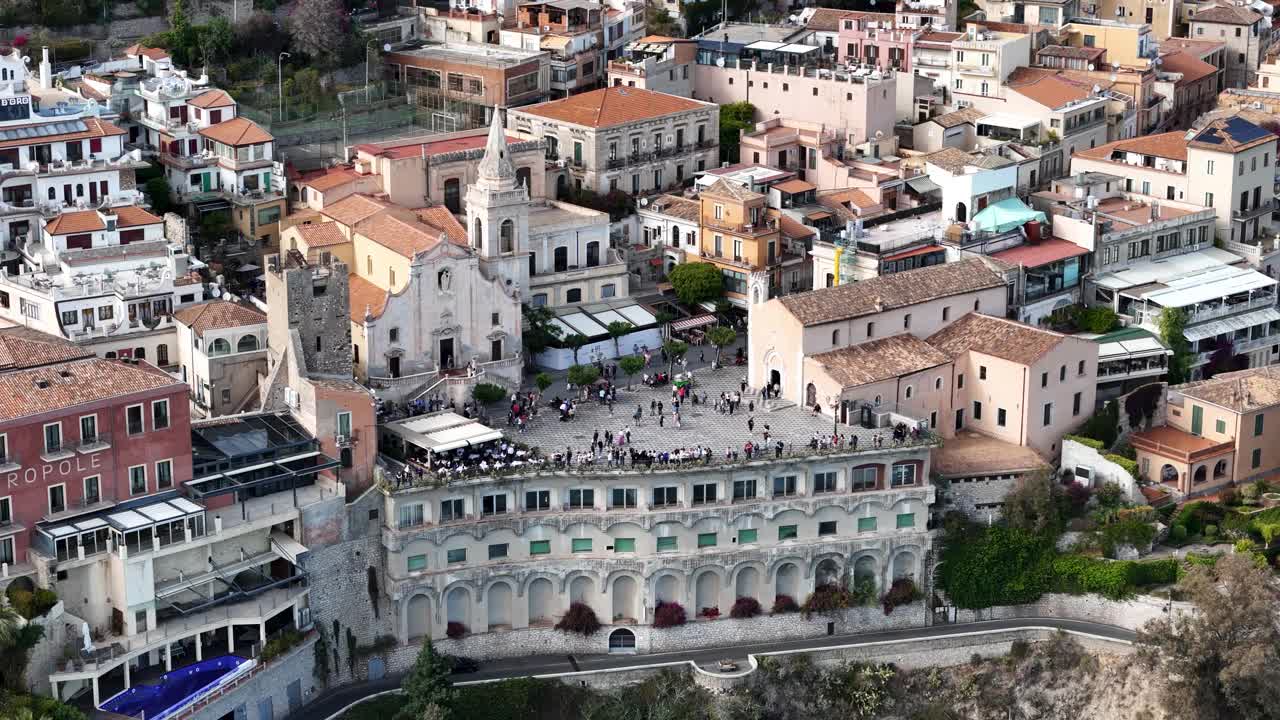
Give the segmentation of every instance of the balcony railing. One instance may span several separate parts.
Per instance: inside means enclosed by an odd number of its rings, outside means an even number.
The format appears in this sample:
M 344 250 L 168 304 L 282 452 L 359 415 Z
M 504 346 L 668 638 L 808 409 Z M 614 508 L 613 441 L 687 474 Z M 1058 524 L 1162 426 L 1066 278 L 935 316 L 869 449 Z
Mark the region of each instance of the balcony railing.
M 1232 218 L 1236 220 L 1247 220 L 1274 211 L 1276 207 L 1276 203 L 1274 198 L 1268 198 L 1263 200 L 1258 204 L 1253 207 L 1246 210 L 1241 209 L 1233 210 L 1232 214 Z
M 1239 313 L 1250 310 L 1276 306 L 1276 296 L 1271 294 L 1255 296 L 1239 302 L 1226 302 L 1215 305 L 1201 307 L 1195 310 L 1187 310 L 1187 322 L 1191 324 Z M 1139 324 L 1153 326 L 1157 324 L 1163 308 L 1157 308 L 1136 309 L 1134 316 Z
M 995 67 L 988 65 L 977 65 L 966 63 L 959 63 L 956 67 L 957 71 L 962 73 L 989 76 L 994 77 L 996 73 Z

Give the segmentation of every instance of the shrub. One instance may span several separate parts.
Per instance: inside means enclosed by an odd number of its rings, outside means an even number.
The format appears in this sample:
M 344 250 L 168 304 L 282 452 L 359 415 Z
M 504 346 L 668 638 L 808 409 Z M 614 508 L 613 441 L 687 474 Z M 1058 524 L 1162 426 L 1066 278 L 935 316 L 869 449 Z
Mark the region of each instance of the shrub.
M 1185 541 L 1188 536 L 1188 531 L 1186 525 L 1174 525 L 1170 530 L 1170 538 L 1176 541 Z
M 1242 502 L 1249 505 L 1257 504 L 1259 498 L 1263 491 L 1260 487 L 1258 483 L 1250 483 L 1242 486 L 1239 491 Z
M 30 620 L 44 616 L 58 601 L 57 595 L 54 591 L 43 588 L 37 588 L 33 591 L 25 590 L 11 584 L 6 590 L 6 595 L 14 610 L 25 619 Z
M 963 538 L 953 539 L 950 535 L 942 554 L 943 563 L 938 578 L 940 586 L 958 607 L 973 609 L 1001 605 L 1033 602 L 1049 589 L 1054 551 L 1052 538 L 1013 528 L 995 526 L 988 528 L 976 528 Z
M 481 404 L 490 404 L 501 400 L 505 398 L 507 394 L 505 389 L 501 386 L 491 383 L 478 383 L 473 390 L 473 397 Z
M 1103 455 L 1105 459 L 1125 469 L 1134 480 L 1139 480 L 1139 470 L 1138 465 L 1135 461 L 1123 456 L 1116 454 L 1110 453 Z
M 700 609 L 699 613 L 699 617 L 711 620 L 717 619 L 720 615 L 720 609 L 717 607 L 705 607 Z
M 1092 493 L 1089 487 L 1080 483 L 1072 481 L 1067 487 L 1066 494 L 1071 506 L 1071 514 L 1076 517 L 1083 512 L 1090 498 Z
M 602 626 L 593 610 L 590 606 L 580 602 L 575 602 L 570 605 L 567 612 L 555 626 L 556 630 L 580 634 L 584 636 L 594 635 Z
M 1204 534 L 1206 538 L 1215 538 L 1218 533 L 1218 526 L 1214 524 L 1209 524 L 1204 527 Z
M 735 602 L 730 611 L 730 617 L 738 619 L 750 618 L 761 614 L 762 610 L 760 603 L 755 598 L 747 597 L 739 597 Z
M 1122 503 L 1124 494 L 1122 488 L 1117 484 L 1113 482 L 1105 482 L 1095 493 L 1100 506 L 1105 507 L 1114 507 L 1118 506 Z
M 1018 639 L 1012 642 L 1010 647 L 1009 656 L 1016 661 L 1020 661 L 1028 655 L 1031 647 L 1027 641 Z
M 1231 486 L 1228 486 L 1221 489 L 1218 494 L 1219 502 L 1227 506 L 1233 506 L 1239 504 L 1241 500 L 1241 493 Z
M 1054 559 L 1052 566 L 1054 577 L 1054 590 L 1075 594 L 1088 593 L 1096 593 L 1111 599 L 1122 599 L 1133 594 L 1134 586 L 1131 575 L 1133 563 L 1126 561 L 1105 561 L 1078 555 L 1069 555 Z
M 1136 586 L 1140 588 L 1158 585 L 1166 585 L 1178 582 L 1180 571 L 1180 564 L 1175 558 L 1162 559 L 1137 562 L 1133 564 L 1132 580 Z
M 1206 501 L 1194 501 L 1183 506 L 1174 517 L 1173 524 L 1186 526 L 1188 535 L 1204 534 L 1206 526 L 1211 524 L 1216 525 L 1224 516 L 1222 508 L 1217 504 Z
M 1117 547 L 1121 545 L 1131 545 L 1137 548 L 1143 548 L 1149 546 L 1155 537 L 1155 527 L 1135 517 L 1121 518 L 1118 512 L 1115 520 L 1103 528 L 1101 534 L 1102 545 L 1104 553 L 1109 556 L 1114 556 Z
M 469 631 L 465 624 L 458 622 L 452 621 L 447 623 L 446 636 L 451 639 L 459 639 L 465 636 Z
M 922 597 L 911 578 L 899 578 L 894 580 L 889 590 L 881 599 L 885 615 L 889 615 L 895 607 L 908 604 Z
M 687 621 L 686 611 L 679 603 L 671 602 L 659 602 L 655 608 L 654 617 L 654 628 L 669 628 L 684 625 Z
M 806 620 L 814 614 L 829 614 L 841 609 L 848 608 L 857 604 L 857 600 L 852 592 L 834 583 L 830 583 L 818 587 L 810 594 L 801 607 L 802 613 Z
M 778 614 L 789 613 L 798 611 L 801 608 L 792 596 L 783 594 L 776 595 L 771 610 L 771 614 Z
M 1077 435 L 1072 435 L 1068 434 L 1064 439 L 1069 440 L 1079 443 L 1096 451 L 1101 452 L 1105 450 L 1105 447 L 1102 442 L 1094 438 Z
M 290 628 L 269 641 L 262 647 L 261 656 L 264 661 L 269 661 L 283 654 L 301 642 L 304 636 L 296 630 Z

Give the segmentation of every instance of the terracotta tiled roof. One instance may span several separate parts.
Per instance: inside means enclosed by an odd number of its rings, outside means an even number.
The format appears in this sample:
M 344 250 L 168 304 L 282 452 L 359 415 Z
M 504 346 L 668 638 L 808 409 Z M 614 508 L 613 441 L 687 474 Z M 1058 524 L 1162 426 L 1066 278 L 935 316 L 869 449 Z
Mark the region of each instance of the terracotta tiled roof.
M 1091 97 L 1091 89 L 1064 79 L 1056 74 L 1030 73 L 1021 73 L 1021 68 L 1009 76 L 1008 85 L 1012 90 L 1049 109 L 1060 108 L 1069 102 L 1083 100 Z
M 1225 47 L 1224 43 L 1208 40 L 1199 40 L 1186 38 L 1170 37 L 1159 42 L 1160 51 L 1168 51 L 1183 50 L 1191 52 L 1202 58 Z
M 138 43 L 128 47 L 123 51 L 126 56 L 144 56 L 154 60 L 161 60 L 169 57 L 167 51 L 161 48 L 154 48 Z
M 162 223 L 163 219 L 149 212 L 143 208 L 135 206 L 125 206 L 113 210 L 117 217 L 117 227 L 131 227 L 145 225 Z
M 1050 57 L 1058 57 L 1072 59 L 1079 59 L 1088 60 L 1095 59 L 1102 55 L 1106 52 L 1105 48 L 1095 47 L 1078 47 L 1055 45 L 1049 45 L 1038 51 L 1039 55 Z
M 0 329 L 0 372 L 29 368 L 93 356 L 92 352 L 64 339 L 19 326 Z
M 105 230 L 106 224 L 96 210 L 64 212 L 45 224 L 45 231 L 51 235 L 61 235 L 92 232 Z
M 855 387 L 914 373 L 948 363 L 950 357 L 908 332 L 893 336 L 813 355 L 812 359 L 820 365 L 832 379 L 844 387 Z
M 108 122 L 95 118 L 81 118 L 73 122 L 82 122 L 86 130 L 57 134 L 27 137 L 20 137 L 16 139 L 0 141 L 0 149 L 31 145 L 38 140 L 42 143 L 72 141 L 122 135 L 127 135 L 126 131 Z M 33 128 L 47 123 L 34 124 L 6 127 L 7 131 L 21 130 L 25 128 Z
M 932 164 L 953 174 L 961 174 L 965 167 L 974 163 L 974 156 L 964 151 L 954 147 L 945 147 L 937 151 L 925 155 L 920 158 L 927 163 Z
M 218 89 L 211 89 L 189 100 L 188 104 L 196 107 L 205 108 L 212 108 L 232 106 L 237 104 L 225 91 Z
M 926 122 L 932 122 L 944 128 L 951 128 L 965 123 L 974 124 L 987 114 L 976 108 L 971 107 L 954 111 L 931 118 Z
M 353 194 L 323 208 L 321 214 L 350 227 L 390 207 L 389 205 L 363 194 Z
M 255 123 L 245 117 L 237 117 L 200 130 L 198 134 L 223 144 L 233 146 L 239 146 L 266 143 L 274 141 L 272 136 Z
M 773 188 L 785 193 L 794 194 L 815 190 L 815 186 L 812 184 L 797 178 L 794 178 L 789 180 L 775 184 Z
M 1239 412 L 1252 411 L 1280 404 L 1280 366 L 1266 366 L 1253 369 L 1221 373 L 1208 380 L 1194 382 L 1169 388 L 1184 395 Z
M 845 16 L 854 15 L 860 15 L 860 13 L 853 13 L 847 10 L 827 8 L 817 8 L 806 23 L 805 28 L 810 31 L 838 31 L 840 27 L 840 22 Z
M 880 204 L 860 189 L 852 188 L 825 194 L 818 198 L 821 204 L 828 205 L 833 202 L 843 206 L 863 210 L 874 209 Z
M 322 173 L 315 174 L 299 183 L 300 185 L 312 188 L 320 192 L 324 192 L 352 182 L 358 179 L 360 175 L 351 169 L 343 167 L 341 168 L 332 168 Z
M 465 229 L 453 214 L 444 206 L 433 206 L 415 209 L 414 212 L 418 220 L 437 231 L 446 235 L 450 242 L 464 247 L 468 245 L 468 237 Z
M 373 318 L 378 318 L 383 314 L 388 297 L 387 291 L 353 273 L 349 278 L 350 315 L 353 322 L 363 325 L 367 314 Z
M 719 179 L 709 187 L 702 191 L 702 195 L 744 202 L 758 199 L 764 197 L 760 193 L 756 193 L 739 183 L 723 179 Z
M 135 365 L 113 360 L 88 358 L 45 367 L 15 371 L 0 376 L 0 422 L 6 422 L 50 412 L 68 410 L 84 404 L 166 388 L 183 388 L 187 386 L 165 373 L 145 364 Z
M 348 242 L 347 238 L 343 233 L 338 223 L 334 222 L 322 222 L 295 226 L 298 233 L 302 238 L 309 249 L 313 249 L 338 245 Z
M 1180 73 L 1184 76 L 1177 83 L 1178 87 L 1196 82 L 1215 73 L 1218 68 L 1202 60 L 1190 51 L 1180 50 L 1161 55 L 1161 68 L 1162 72 Z
M 633 87 L 608 87 L 530 106 L 518 108 L 518 112 L 553 120 L 587 127 L 600 128 L 628 124 L 681 112 L 708 108 L 714 105 L 678 96 Z
M 1150 155 L 1183 161 L 1187 159 L 1187 143 L 1185 131 L 1174 131 L 1163 133 L 1116 141 L 1085 150 L 1077 150 L 1076 155 L 1086 158 L 1108 160 L 1114 151 Z
M 700 218 L 700 205 L 698 201 L 689 199 L 674 195 L 665 194 L 652 199 L 646 208 L 655 212 L 691 222 L 697 222 Z
M 1243 25 L 1251 25 L 1263 19 L 1262 15 L 1246 7 L 1220 5 L 1196 11 L 1190 18 L 1191 23 L 1202 22 L 1220 24 Z
M 229 329 L 267 323 L 267 316 L 255 308 L 225 300 L 212 300 L 182 308 L 174 312 L 174 319 L 190 328 L 197 336 L 202 337 L 206 331 Z
M 992 267 L 1003 267 L 1002 263 L 983 258 L 974 258 L 961 261 L 901 272 L 844 285 L 807 292 L 782 296 L 779 301 L 802 325 L 809 326 L 861 317 L 890 309 L 909 306 L 945 297 L 1005 286 L 1005 280 Z
M 951 32 L 925 32 L 916 41 L 917 45 L 923 43 L 950 45 L 954 41 L 963 37 L 963 33 Z
M 770 209 L 769 214 L 772 215 L 776 213 L 779 220 L 779 228 L 782 234 L 786 237 L 793 240 L 801 240 L 817 234 L 817 229 L 803 224 L 796 220 L 785 214 L 779 213 L 775 209 Z
M 417 221 L 411 212 L 388 210 L 357 223 L 355 232 L 407 258 L 412 258 L 417 254 L 431 249 L 440 242 L 440 233 Z
M 970 312 L 928 338 L 927 342 L 953 358 L 971 350 L 1025 365 L 1031 365 L 1061 343 L 1067 337 L 1061 334 L 1036 328 L 1011 320 Z
M 992 256 L 1014 265 L 1021 265 L 1027 267 L 1038 267 L 1056 261 L 1088 254 L 1089 250 L 1064 239 L 1056 238 L 1049 238 L 1035 244 L 1026 244 L 1013 248 L 993 253 Z

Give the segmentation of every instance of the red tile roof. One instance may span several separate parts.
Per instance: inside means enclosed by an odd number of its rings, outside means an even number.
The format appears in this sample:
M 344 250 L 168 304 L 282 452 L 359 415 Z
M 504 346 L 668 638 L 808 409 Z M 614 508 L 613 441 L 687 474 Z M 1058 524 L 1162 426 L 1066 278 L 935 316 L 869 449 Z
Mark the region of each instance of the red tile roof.
M 228 329 L 266 323 L 267 319 L 265 314 L 254 308 L 225 300 L 213 300 L 178 309 L 174 314 L 174 320 L 192 329 L 197 336 L 202 337 L 206 331 Z
M 348 241 L 337 222 L 322 222 L 294 226 L 298 233 L 303 239 L 309 249 L 313 249 L 342 244 Z
M 131 227 L 143 225 L 156 224 L 164 222 L 161 218 L 140 207 L 134 206 L 125 206 L 113 210 L 117 217 L 117 227 Z
M 352 273 L 349 277 L 349 291 L 350 313 L 351 320 L 358 324 L 363 325 L 367 315 L 375 319 L 383 315 L 388 297 L 388 292 L 356 274 Z
M 82 118 L 77 121 L 84 124 L 85 130 L 58 134 L 26 137 L 20 137 L 16 139 L 0 141 L 0 149 L 19 147 L 41 143 L 72 141 L 122 135 L 127 135 L 126 131 L 108 122 L 95 118 Z M 48 123 L 37 123 L 33 124 L 7 127 L 6 130 L 11 131 L 41 126 Z
M 0 372 L 29 368 L 93 356 L 93 352 L 61 338 L 19 326 L 0 329 Z
M 970 312 L 928 338 L 927 342 L 954 358 L 970 350 L 1024 365 L 1031 365 L 1065 340 L 1067 336 L 1058 333 L 1040 329 L 1011 320 Z
M 1085 150 L 1078 150 L 1075 155 L 1092 159 L 1108 160 L 1114 151 L 1150 155 L 1182 161 L 1187 160 L 1187 143 L 1185 131 L 1174 131 L 1163 133 L 1116 141 Z
M 682 112 L 715 107 L 710 104 L 674 95 L 639 88 L 625 87 L 609 87 L 517 109 L 518 112 L 548 119 L 587 127 L 600 128 L 628 124 Z
M 230 97 L 225 91 L 218 89 L 211 89 L 187 101 L 189 105 L 202 108 L 212 108 L 232 106 L 236 105 L 235 100 Z
M 273 142 L 273 136 L 268 133 L 255 123 L 245 117 L 237 117 L 200 130 L 199 134 L 223 144 L 233 146 L 240 146 Z
M 1180 73 L 1184 76 L 1175 85 L 1182 86 L 1193 83 L 1216 73 L 1217 67 L 1202 60 L 1187 49 L 1161 55 L 1161 70 L 1165 72 Z
M 45 231 L 51 235 L 61 235 L 87 233 L 105 230 L 106 224 L 96 210 L 86 210 L 80 211 L 64 212 L 45 224 Z
M 1035 244 L 1027 244 L 991 254 L 992 256 L 1014 265 L 1021 265 L 1027 267 L 1037 267 L 1056 261 L 1088 254 L 1088 250 L 1067 240 L 1052 237 Z
M 144 363 L 135 365 L 113 360 L 88 358 L 60 364 L 11 372 L 0 376 L 0 423 L 57 411 L 70 412 L 73 408 L 90 403 L 168 388 L 176 390 L 187 386 L 165 373 Z
M 345 167 L 336 167 L 313 175 L 297 184 L 323 192 L 336 188 L 354 181 L 361 177 L 357 172 Z

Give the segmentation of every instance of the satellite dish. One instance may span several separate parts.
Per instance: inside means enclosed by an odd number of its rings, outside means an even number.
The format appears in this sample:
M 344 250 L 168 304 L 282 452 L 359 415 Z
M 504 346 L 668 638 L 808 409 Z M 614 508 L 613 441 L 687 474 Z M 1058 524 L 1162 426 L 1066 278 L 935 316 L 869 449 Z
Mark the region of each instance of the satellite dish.
M 221 296 L 222 292 L 218 287 L 213 287 L 210 292 L 210 294 L 213 298 L 217 298 Z
M 393 46 L 389 43 L 385 43 L 383 46 L 383 51 L 386 52 L 390 52 Z
M 716 65 L 719 67 L 723 68 L 725 65 L 725 61 L 723 57 L 719 57 L 716 61 Z

